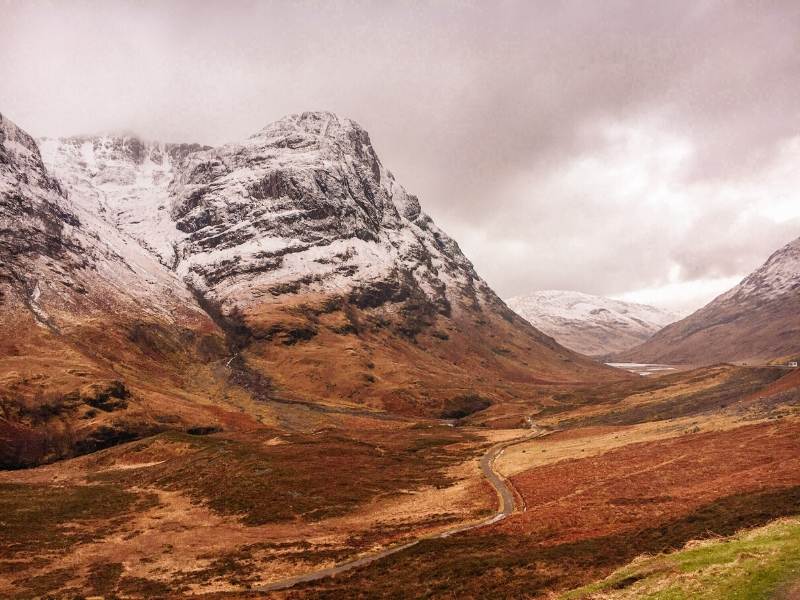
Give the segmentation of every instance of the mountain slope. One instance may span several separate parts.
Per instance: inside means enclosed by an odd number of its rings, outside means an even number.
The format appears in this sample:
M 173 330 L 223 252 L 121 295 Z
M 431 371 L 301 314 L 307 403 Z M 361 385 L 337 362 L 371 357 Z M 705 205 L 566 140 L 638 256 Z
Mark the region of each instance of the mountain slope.
M 529 398 L 540 385 L 621 377 L 619 373 L 568 351 L 512 313 L 476 273 L 455 242 L 440 230 L 379 161 L 366 132 L 353 122 L 328 113 L 302 113 L 274 123 L 243 142 L 219 147 L 141 141 L 132 135 L 42 139 L 41 146 L 6 119 L 2 120 L 1 298 L 0 392 L 4 413 L 0 441 L 12 455 L 20 441 L 45 431 L 60 445 L 8 460 L 13 464 L 40 461 L 165 429 L 258 426 L 259 421 L 307 427 L 286 411 L 297 403 L 437 416 L 511 398 Z M 91 408 L 96 396 L 122 395 L 109 411 Z
M 223 335 L 175 274 L 164 268 L 152 255 L 73 196 L 45 168 L 35 140 L 0 115 L 0 412 L 0 465 L 23 466 L 81 451 L 89 451 L 166 427 L 160 419 L 168 413 L 173 428 L 190 427 L 215 421 L 197 403 L 208 394 L 202 373 L 213 356 L 224 356 Z M 180 383 L 180 375 L 190 364 L 198 372 L 194 384 Z
M 745 361 L 758 362 L 800 354 L 800 237 L 777 251 L 759 268 L 747 277 L 738 285 L 688 317 L 663 329 L 642 345 L 617 355 L 617 360 L 682 364 L 707 364 L 726 361 Z
M 590 379 L 600 367 L 568 352 L 515 316 L 476 273 L 457 245 L 422 212 L 417 198 L 405 191 L 380 161 L 365 130 L 352 121 L 327 113 L 302 113 L 273 123 L 243 142 L 217 148 L 153 143 L 122 137 L 43 140 L 44 157 L 74 196 L 84 197 L 120 229 L 150 251 L 185 284 L 228 335 L 239 377 L 264 397 L 286 397 L 317 402 L 367 404 L 380 409 L 437 413 L 445 399 L 474 392 L 502 396 L 493 380 L 524 385 Z
M 678 318 L 670 312 L 650 306 L 571 291 L 548 290 L 506 299 L 508 306 L 538 329 L 555 338 L 558 342 L 575 351 L 586 355 L 599 356 L 622 351 L 642 343 L 657 331 Z

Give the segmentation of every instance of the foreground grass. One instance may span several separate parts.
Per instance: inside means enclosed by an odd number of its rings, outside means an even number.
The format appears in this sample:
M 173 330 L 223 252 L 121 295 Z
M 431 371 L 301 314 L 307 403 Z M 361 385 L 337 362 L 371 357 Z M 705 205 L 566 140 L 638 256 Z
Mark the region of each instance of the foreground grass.
M 639 559 L 617 571 L 604 580 L 564 594 L 561 600 L 575 600 L 599 597 L 606 599 L 638 598 L 656 600 L 678 600 L 700 598 L 710 600 L 751 600 L 772 598 L 790 582 L 800 579 L 800 517 L 776 521 L 763 527 L 720 540 L 709 540 L 695 544 L 674 553 Z
M 33 552 L 40 554 L 46 550 L 64 551 L 75 544 L 90 541 L 105 534 L 124 520 L 126 514 L 136 507 L 150 506 L 155 502 L 152 498 L 135 494 L 112 485 L 72 486 L 59 486 L 39 484 L 15 484 L 1 483 L 0 488 L 0 559 L 15 557 L 20 553 Z M 103 528 L 93 526 L 99 522 L 103 524 Z
M 440 539 L 424 540 L 414 547 L 371 564 L 321 581 L 299 586 L 288 593 L 288 598 L 308 598 L 337 600 L 343 598 L 536 598 L 557 590 L 573 589 L 604 577 L 641 555 L 676 551 L 692 540 L 730 536 L 745 527 L 758 527 L 780 518 L 795 515 L 800 504 L 800 486 L 732 495 L 716 500 L 688 514 L 666 521 L 655 519 L 652 527 L 622 531 L 610 535 L 556 544 L 546 544 L 546 537 L 518 533 L 496 533 L 481 531 Z M 694 598 L 699 596 L 690 594 L 686 596 L 666 596 L 662 598 Z M 749 598 L 723 593 L 719 598 Z M 633 594 L 629 598 L 647 597 Z
M 72 598 L 83 597 L 80 589 L 68 587 L 70 582 L 80 576 L 76 568 L 47 568 L 51 559 L 70 552 L 77 545 L 99 540 L 115 532 L 133 515 L 155 505 L 156 496 L 131 492 L 114 485 L 62 485 L 0 483 L 0 585 L 2 598 Z M 108 572 L 115 569 L 116 578 L 121 574 L 121 565 L 101 566 L 92 570 L 90 578 L 90 590 L 105 593 L 104 581 L 108 579 Z M 48 595 L 59 591 L 57 596 Z

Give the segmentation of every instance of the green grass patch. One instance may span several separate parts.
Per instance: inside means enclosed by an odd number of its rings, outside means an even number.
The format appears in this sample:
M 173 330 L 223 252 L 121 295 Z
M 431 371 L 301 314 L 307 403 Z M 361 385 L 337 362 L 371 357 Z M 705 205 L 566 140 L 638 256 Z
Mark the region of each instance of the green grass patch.
M 756 600 L 772 598 L 787 583 L 800 579 L 800 517 L 777 521 L 758 529 L 740 533 L 726 539 L 709 540 L 673 553 L 638 560 L 616 572 L 606 579 L 561 595 L 561 600 L 582 600 L 602 593 L 604 598 L 613 598 L 617 595 L 654 600 Z

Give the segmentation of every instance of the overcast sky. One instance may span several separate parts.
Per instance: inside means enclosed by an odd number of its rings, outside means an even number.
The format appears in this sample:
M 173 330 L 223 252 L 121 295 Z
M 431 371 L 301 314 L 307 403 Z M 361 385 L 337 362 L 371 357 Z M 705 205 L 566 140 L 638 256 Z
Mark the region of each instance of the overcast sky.
M 454 237 L 485 279 L 504 297 L 542 289 L 569 289 L 628 298 L 685 311 L 698 307 L 764 261 L 772 251 L 800 235 L 800 2 L 633 1 L 517 2 L 280 2 L 0 1 L 0 111 L 35 135 L 63 135 L 127 129 L 151 139 L 216 143 L 239 140 L 285 114 L 307 110 L 331 110 L 362 123 L 385 164 L 443 228 Z

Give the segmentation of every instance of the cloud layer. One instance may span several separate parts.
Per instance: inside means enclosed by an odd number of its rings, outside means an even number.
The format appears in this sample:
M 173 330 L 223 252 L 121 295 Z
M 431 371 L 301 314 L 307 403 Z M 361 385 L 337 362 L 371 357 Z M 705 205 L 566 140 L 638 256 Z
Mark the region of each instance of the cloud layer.
M 770 252 L 800 234 L 800 4 L 793 2 L 537 2 L 335 2 L 0 2 L 0 110 L 37 135 L 58 135 L 127 129 L 151 138 L 219 143 L 245 136 L 286 113 L 325 108 L 356 119 L 369 130 L 383 160 L 460 244 L 479 270 L 503 296 L 540 289 L 561 288 L 641 299 L 684 310 L 695 307 L 764 260 Z

